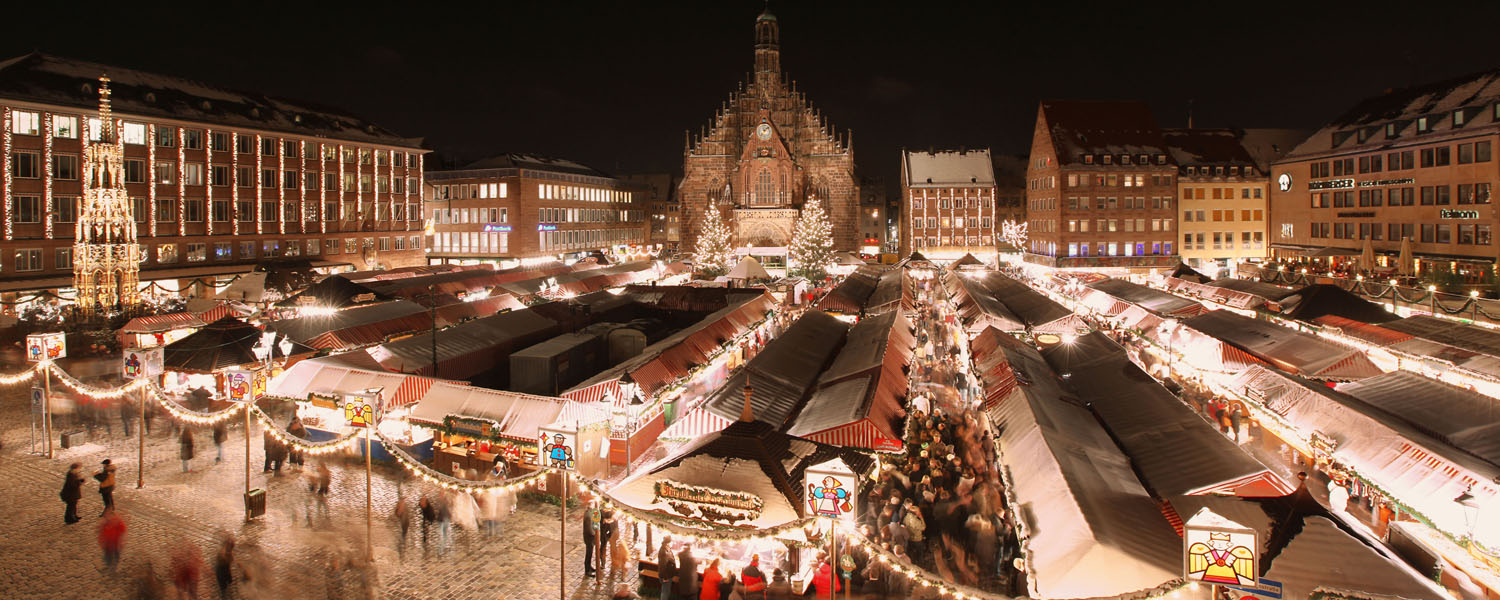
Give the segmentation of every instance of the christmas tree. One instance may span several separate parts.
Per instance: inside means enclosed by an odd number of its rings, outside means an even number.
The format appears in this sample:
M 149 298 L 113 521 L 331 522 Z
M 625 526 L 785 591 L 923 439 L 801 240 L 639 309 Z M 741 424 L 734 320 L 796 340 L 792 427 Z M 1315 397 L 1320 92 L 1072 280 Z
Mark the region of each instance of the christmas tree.
M 826 278 L 828 268 L 833 262 L 833 242 L 831 225 L 819 199 L 813 198 L 806 203 L 795 224 L 789 250 L 789 259 L 793 265 L 791 273 L 815 281 Z
M 727 273 L 731 266 L 733 251 L 731 244 L 731 233 L 728 227 L 723 221 L 719 209 L 709 205 L 696 244 L 694 254 L 695 269 L 706 277 L 715 277 Z

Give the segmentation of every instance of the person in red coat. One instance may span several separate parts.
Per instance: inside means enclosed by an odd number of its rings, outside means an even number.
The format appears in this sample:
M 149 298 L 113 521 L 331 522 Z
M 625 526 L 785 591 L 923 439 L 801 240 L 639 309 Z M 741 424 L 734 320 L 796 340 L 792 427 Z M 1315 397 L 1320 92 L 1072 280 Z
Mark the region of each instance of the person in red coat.
M 826 598 L 832 600 L 834 592 L 843 591 L 840 582 L 834 577 L 832 568 L 826 560 L 820 563 L 812 582 L 815 589 L 814 598 Z
M 103 551 L 106 568 L 110 571 L 114 571 L 118 564 L 124 535 L 126 528 L 125 524 L 113 507 L 105 508 L 105 513 L 99 526 L 98 541 Z
M 699 595 L 699 600 L 719 600 L 721 596 L 719 587 L 722 580 L 722 575 L 719 568 L 720 562 L 718 558 L 714 558 L 704 570 L 700 594 Z

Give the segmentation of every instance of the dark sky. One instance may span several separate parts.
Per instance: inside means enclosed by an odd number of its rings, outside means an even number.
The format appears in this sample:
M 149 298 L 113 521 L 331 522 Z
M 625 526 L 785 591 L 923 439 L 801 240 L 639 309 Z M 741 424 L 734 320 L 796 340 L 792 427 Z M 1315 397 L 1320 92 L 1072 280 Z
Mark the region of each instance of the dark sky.
M 461 162 L 511 150 L 567 157 L 616 173 L 680 169 L 684 129 L 698 130 L 752 66 L 752 30 L 761 1 L 700 0 L 693 2 L 491 2 L 478 5 L 437 2 L 182 4 L 152 12 L 130 2 L 78 12 L 65 23 L 43 2 L 29 20 L 14 6 L 0 45 L 7 57 L 38 49 L 49 53 L 166 73 L 343 108 L 406 135 L 426 137 L 428 147 Z M 1500 66 L 1500 54 L 1476 24 L 1496 22 L 1500 3 L 1454 5 L 1302 2 L 1297 4 L 1113 2 L 782 2 L 770 4 L 782 24 L 782 66 L 838 129 L 852 128 L 860 175 L 896 179 L 899 147 L 992 147 L 998 152 L 1025 153 L 1041 98 L 1142 99 L 1151 103 L 1162 126 L 1183 126 L 1191 97 L 1198 126 L 1316 127 L 1360 99 L 1392 88 Z M 95 12 L 110 29 L 88 30 Z

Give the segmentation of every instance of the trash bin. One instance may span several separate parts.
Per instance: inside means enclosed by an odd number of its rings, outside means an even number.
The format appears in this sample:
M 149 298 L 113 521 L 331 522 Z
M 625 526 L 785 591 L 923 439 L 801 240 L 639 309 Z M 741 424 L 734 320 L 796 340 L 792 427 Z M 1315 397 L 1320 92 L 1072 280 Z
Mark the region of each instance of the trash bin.
M 261 488 L 256 488 L 245 494 L 245 500 L 248 516 L 252 518 L 265 514 L 266 506 L 266 490 Z
M 67 449 L 84 444 L 85 431 L 80 430 L 78 431 L 65 432 L 61 434 L 60 445 L 62 448 Z

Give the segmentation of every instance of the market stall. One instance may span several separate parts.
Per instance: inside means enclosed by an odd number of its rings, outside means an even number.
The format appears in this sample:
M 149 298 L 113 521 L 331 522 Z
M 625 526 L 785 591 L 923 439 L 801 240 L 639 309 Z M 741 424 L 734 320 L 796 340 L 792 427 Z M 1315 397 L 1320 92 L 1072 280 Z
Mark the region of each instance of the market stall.
M 184 394 L 197 389 L 204 389 L 217 397 L 222 393 L 224 371 L 233 368 L 258 368 L 267 361 L 257 357 L 254 349 L 267 334 L 255 326 L 233 317 L 224 317 L 175 342 L 165 346 L 163 363 L 165 372 L 162 389 L 173 394 Z M 291 343 L 285 352 L 280 345 L 273 345 L 271 358 L 278 367 L 286 367 L 315 354 L 316 350 L 300 344 Z
M 361 353 L 348 353 L 297 362 L 269 382 L 268 395 L 290 398 L 298 401 L 297 416 L 307 430 L 306 440 L 316 442 L 342 438 L 350 433 L 345 407 L 350 398 L 369 398 L 380 415 L 379 431 L 387 439 L 402 446 L 410 454 L 424 460 L 431 459 L 433 437 L 427 429 L 412 426 L 408 418 L 412 405 L 423 397 L 438 380 L 384 371 Z M 382 446 L 372 448 L 372 459 L 387 460 L 391 458 Z
M 561 398 L 531 395 L 438 382 L 434 384 L 410 412 L 409 422 L 429 430 L 435 439 L 433 446 L 433 467 L 444 474 L 455 475 L 462 470 L 473 470 L 483 474 L 502 461 L 507 471 L 513 475 L 535 464 L 540 428 L 555 423 L 579 423 L 578 427 L 608 426 L 609 414 L 599 408 Z M 585 451 L 607 453 L 607 448 L 595 447 Z M 598 472 L 588 472 L 587 476 L 603 476 Z

